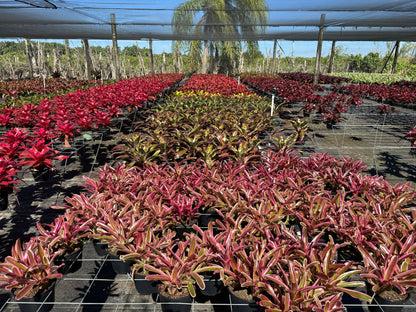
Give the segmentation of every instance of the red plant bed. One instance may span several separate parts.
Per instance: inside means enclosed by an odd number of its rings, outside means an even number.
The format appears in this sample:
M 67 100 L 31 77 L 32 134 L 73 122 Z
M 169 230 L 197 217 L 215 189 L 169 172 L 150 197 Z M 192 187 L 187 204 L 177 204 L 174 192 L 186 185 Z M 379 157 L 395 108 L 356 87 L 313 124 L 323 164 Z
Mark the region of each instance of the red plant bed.
M 284 74 L 289 77 L 295 77 L 302 82 L 290 79 L 267 77 L 250 76 L 244 77 L 242 81 L 264 91 L 272 93 L 279 97 L 283 102 L 291 103 L 304 102 L 303 108 L 308 112 L 315 110 L 323 115 L 322 121 L 332 124 L 337 123 L 343 119 L 342 114 L 346 112 L 351 105 L 359 105 L 361 102 L 361 97 L 358 95 L 353 95 L 347 96 L 344 94 L 336 92 L 332 92 L 325 95 L 316 94 L 316 91 L 321 91 L 324 89 L 319 86 L 314 86 L 308 83 L 308 76 L 297 73 L 292 75 Z
M 26 96 L 29 95 L 55 92 L 63 90 L 77 88 L 94 84 L 98 81 L 94 80 L 67 79 L 55 78 L 47 78 L 45 81 L 45 89 L 43 83 L 43 79 L 39 78 L 34 79 L 26 80 L 0 81 L 0 93 L 6 97 Z
M 382 84 L 367 84 L 351 85 L 339 86 L 337 90 L 344 91 L 363 96 L 372 98 L 378 101 L 384 101 L 388 103 L 397 104 L 416 103 L 416 89 L 414 88 L 414 84 L 408 83 L 398 83 L 390 85 Z
M 101 85 L 88 89 L 69 93 L 65 95 L 58 96 L 51 100 L 45 99 L 41 101 L 39 105 L 27 104 L 22 107 L 8 108 L 2 110 L 0 114 L 0 120 L 4 126 L 9 126 L 43 128 L 46 130 L 52 130 L 59 136 L 63 134 L 68 134 L 68 129 L 62 130 L 62 124 L 69 123 L 75 130 L 83 130 L 94 129 L 102 126 L 106 126 L 111 122 L 112 118 L 122 113 L 121 107 L 132 107 L 139 108 L 143 103 L 175 82 L 184 76 L 181 74 L 156 74 L 128 80 L 123 80 L 115 84 Z
M 9 180 L 16 184 L 15 177 L 11 177 L 25 165 L 32 167 L 51 166 L 53 159 L 63 159 L 65 156 L 59 156 L 57 151 L 50 148 L 48 141 L 61 139 L 67 144 L 68 139 L 75 135 L 79 131 L 95 129 L 108 126 L 114 117 L 122 113 L 122 108 L 138 108 L 149 99 L 183 77 L 183 74 L 156 74 L 128 80 L 123 80 L 115 84 L 103 85 L 58 96 L 51 100 L 45 99 L 41 101 L 39 105 L 28 104 L 21 107 L 6 108 L 1 111 L 0 122 L 7 127 L 17 127 L 0 137 L 0 157 L 10 161 L 8 166 L 13 165 L 14 169 L 1 183 L 10 184 Z

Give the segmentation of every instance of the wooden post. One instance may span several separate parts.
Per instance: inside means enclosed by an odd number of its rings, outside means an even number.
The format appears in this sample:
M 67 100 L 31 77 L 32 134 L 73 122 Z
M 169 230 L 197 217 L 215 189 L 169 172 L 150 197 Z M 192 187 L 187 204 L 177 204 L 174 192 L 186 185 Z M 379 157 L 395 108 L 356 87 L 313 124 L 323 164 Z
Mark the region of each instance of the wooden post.
M 119 69 L 118 60 L 118 50 L 117 39 L 116 26 L 115 15 L 113 12 L 111 15 L 111 21 L 112 37 L 112 41 L 113 45 L 112 50 L 113 72 L 113 78 L 117 81 L 121 80 L 120 79 Z
M 244 48 L 245 47 L 241 46 L 239 58 L 239 73 L 242 73 L 244 69 Z
M 383 72 L 386 68 L 387 64 L 390 59 L 392 54 L 393 54 L 393 50 L 394 52 L 396 48 L 396 44 L 392 49 L 387 57 L 381 70 L 380 73 L 384 73 Z M 396 43 L 397 45 L 397 42 Z
M 334 41 L 336 40 L 332 41 L 332 44 L 330 57 L 329 62 L 328 69 L 327 73 L 332 73 L 333 69 L 334 62 L 335 50 L 336 41 Z
M 162 73 L 166 73 L 166 54 L 164 50 L 162 56 L 163 57 L 162 72 Z
M 69 55 L 69 40 L 67 39 L 65 39 L 65 54 L 68 55 Z
M 396 41 L 395 48 L 395 52 L 393 61 L 391 70 L 391 74 L 394 74 L 396 70 L 397 61 L 399 54 L 400 41 Z
M 153 74 L 155 73 L 154 62 L 153 53 L 152 44 L 152 40 L 153 39 L 149 38 L 149 53 L 150 69 L 151 73 Z
M 208 58 L 209 50 L 208 41 L 204 41 L 204 47 L 202 59 L 201 69 L 201 73 L 206 74 L 208 70 Z
M 53 72 L 58 71 L 57 67 L 58 59 L 58 54 L 56 49 L 54 47 L 52 51 L 53 55 Z
M 295 70 L 295 60 L 294 53 L 295 41 L 292 41 L 292 72 L 296 71 Z
M 38 74 L 41 74 L 45 69 L 44 51 L 42 44 L 41 45 L 40 40 L 37 41 L 38 57 Z
M 320 22 L 319 31 L 318 43 L 316 55 L 315 66 L 314 76 L 313 80 L 313 84 L 318 84 L 319 80 L 320 64 L 321 54 L 323 37 L 325 18 L 326 14 L 321 14 L 321 18 Z
M 273 51 L 273 55 L 272 68 L 271 72 L 273 75 L 276 74 L 276 61 L 277 45 L 277 39 L 275 39 L 274 42 Z
M 33 67 L 31 58 L 31 54 L 29 49 L 28 40 L 26 39 L 24 39 L 25 45 L 25 50 L 27 62 L 29 70 L 29 79 L 32 79 L 33 77 Z
M 85 68 L 85 75 L 86 79 L 91 80 L 92 78 L 92 63 L 90 55 L 90 48 L 89 43 L 87 39 L 82 39 L 82 42 L 84 50 Z
M 278 62 L 276 75 L 277 74 L 280 72 L 280 66 L 282 53 L 283 53 L 281 48 L 279 48 L 278 57 Z

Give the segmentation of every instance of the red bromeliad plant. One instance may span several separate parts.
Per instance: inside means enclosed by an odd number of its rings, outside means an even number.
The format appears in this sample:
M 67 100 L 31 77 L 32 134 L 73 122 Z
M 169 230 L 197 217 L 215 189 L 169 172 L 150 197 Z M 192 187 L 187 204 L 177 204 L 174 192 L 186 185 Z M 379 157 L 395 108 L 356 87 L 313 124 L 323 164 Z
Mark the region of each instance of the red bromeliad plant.
M 64 141 L 64 147 L 69 147 L 71 146 L 69 142 L 70 138 L 72 138 L 77 131 L 78 133 L 78 131 L 75 127 L 75 125 L 67 120 L 63 119 L 65 120 L 58 120 L 56 125 L 55 130 L 58 134 L 59 138 Z
M 0 194 L 8 194 L 12 192 L 15 187 L 16 184 L 18 184 L 17 173 L 18 171 L 16 163 L 8 158 L 0 157 Z
M 34 141 L 39 140 L 43 141 L 46 143 L 50 142 L 51 140 L 54 136 L 52 131 L 51 130 L 47 130 L 44 128 L 40 128 L 38 129 L 33 131 L 33 139 Z
M 148 228 L 152 228 L 156 232 L 156 223 L 154 219 L 150 218 L 148 213 L 139 214 L 128 210 L 132 207 L 128 207 L 114 215 L 114 211 L 102 211 L 102 215 L 101 219 L 96 221 L 94 230 L 95 232 L 92 237 L 108 244 L 109 252 L 114 255 L 125 255 L 131 252 L 130 245 L 134 242 L 137 232 L 144 232 Z
M 11 251 L 11 256 L 6 257 L 5 262 L 0 264 L 0 279 L 1 283 L 0 286 L 13 291 L 18 301 L 24 297 L 30 297 L 49 288 L 53 282 L 62 277 L 62 274 L 56 272 L 60 267 L 52 263 L 58 253 L 51 251 L 39 241 L 34 238 L 27 243 L 22 245 L 19 238 L 16 242 Z
M 35 141 L 31 147 L 28 147 L 23 150 L 20 155 L 21 163 L 30 167 L 38 169 L 45 167 L 52 169 L 52 160 L 60 160 L 67 159 L 69 156 L 62 155 L 58 155 L 58 151 L 55 150 L 49 147 L 51 143 L 47 144 L 43 141 Z
M 16 161 L 16 169 L 20 169 L 22 164 L 20 163 L 19 158 L 21 151 L 26 148 L 26 144 L 29 137 L 29 131 L 24 128 L 14 128 L 14 129 L 7 131 L 0 140 L 0 156 Z

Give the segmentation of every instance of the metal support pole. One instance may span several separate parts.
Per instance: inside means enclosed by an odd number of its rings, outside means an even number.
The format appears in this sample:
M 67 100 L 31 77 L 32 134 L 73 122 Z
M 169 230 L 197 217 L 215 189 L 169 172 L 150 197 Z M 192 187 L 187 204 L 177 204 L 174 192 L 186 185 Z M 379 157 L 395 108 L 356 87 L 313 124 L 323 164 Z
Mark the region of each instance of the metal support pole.
M 113 12 L 111 15 L 111 21 L 112 37 L 112 41 L 113 45 L 112 49 L 113 53 L 112 52 L 113 62 L 113 78 L 117 81 L 121 80 L 120 79 L 119 69 L 118 62 L 119 58 L 118 57 L 118 50 L 117 39 L 116 26 L 115 15 Z
M 320 69 L 320 63 L 322 47 L 323 36 L 325 19 L 326 14 L 321 14 L 321 18 L 320 22 L 319 31 L 318 43 L 316 55 L 315 66 L 314 76 L 313 80 L 313 84 L 318 84 Z

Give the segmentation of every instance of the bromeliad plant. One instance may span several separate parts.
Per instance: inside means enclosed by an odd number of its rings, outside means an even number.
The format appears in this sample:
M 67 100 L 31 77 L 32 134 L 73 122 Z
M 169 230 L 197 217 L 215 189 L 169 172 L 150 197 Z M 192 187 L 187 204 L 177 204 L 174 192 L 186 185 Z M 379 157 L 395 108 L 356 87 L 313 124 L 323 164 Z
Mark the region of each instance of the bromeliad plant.
M 46 290 L 58 279 L 62 277 L 62 274 L 58 273 L 59 266 L 54 265 L 53 262 L 58 253 L 52 251 L 35 237 L 28 242 L 22 245 L 19 238 L 11 250 L 11 256 L 6 257 L 5 262 L 0 264 L 0 280 L 1 282 L 0 287 L 10 290 L 14 293 L 17 301 L 25 297 L 32 297 L 38 293 Z
M 392 301 L 401 301 L 408 297 L 408 289 L 416 286 L 416 255 L 415 257 L 416 245 L 415 241 L 416 235 L 414 232 L 409 235 L 398 237 L 391 232 L 387 233 L 379 233 L 381 241 L 375 244 L 358 245 L 357 247 L 362 254 L 364 266 L 361 267 L 362 271 L 361 277 L 365 279 L 369 284 L 373 293 L 373 297 L 377 295 L 385 299 Z
M 165 231 L 162 236 L 151 228 L 146 229 L 148 230 L 137 231 L 134 236 L 133 240 L 130 240 L 128 244 L 123 244 L 122 249 L 123 253 L 120 258 L 124 261 L 129 261 L 133 262 L 132 269 L 132 278 L 135 274 L 148 276 L 149 272 L 145 267 L 146 264 L 154 264 L 155 258 L 153 255 L 153 250 L 165 250 L 166 248 L 175 244 L 175 239 L 176 233 L 170 230 Z
M 41 241 L 52 251 L 57 253 L 62 256 L 71 253 L 77 249 L 82 248 L 84 242 L 88 234 L 89 224 L 89 220 L 82 222 L 74 211 L 68 210 L 63 214 L 56 218 L 52 224 L 42 225 L 38 222 L 37 227 L 40 234 L 37 238 Z
M 416 146 L 416 125 L 412 130 L 408 131 L 404 137 L 405 138 L 409 139 L 410 140 L 412 145 L 411 144 L 412 152 Z
M 15 188 L 15 185 L 18 184 L 17 171 L 18 173 L 18 166 L 15 161 L 8 159 L 10 158 L 0 157 L 0 194 L 8 194 L 12 192 Z
M 21 163 L 28 166 L 32 168 L 39 169 L 46 167 L 52 169 L 52 160 L 61 160 L 69 158 L 65 155 L 59 155 L 59 152 L 51 148 L 50 145 L 52 143 L 46 143 L 41 140 L 33 142 L 31 147 L 27 147 L 22 151 L 20 155 Z
M 153 264 L 144 264 L 144 269 L 151 273 L 145 278 L 148 280 L 160 281 L 162 284 L 162 291 L 165 295 L 175 297 L 181 294 L 188 292 L 192 297 L 196 297 L 196 284 L 201 290 L 205 289 L 205 283 L 202 275 L 207 272 L 213 272 L 219 270 L 220 266 L 207 263 L 207 249 L 198 246 L 196 237 L 190 234 L 185 241 L 179 241 L 174 245 L 170 245 L 162 249 L 151 247 L 153 254 L 149 257 L 154 258 Z

